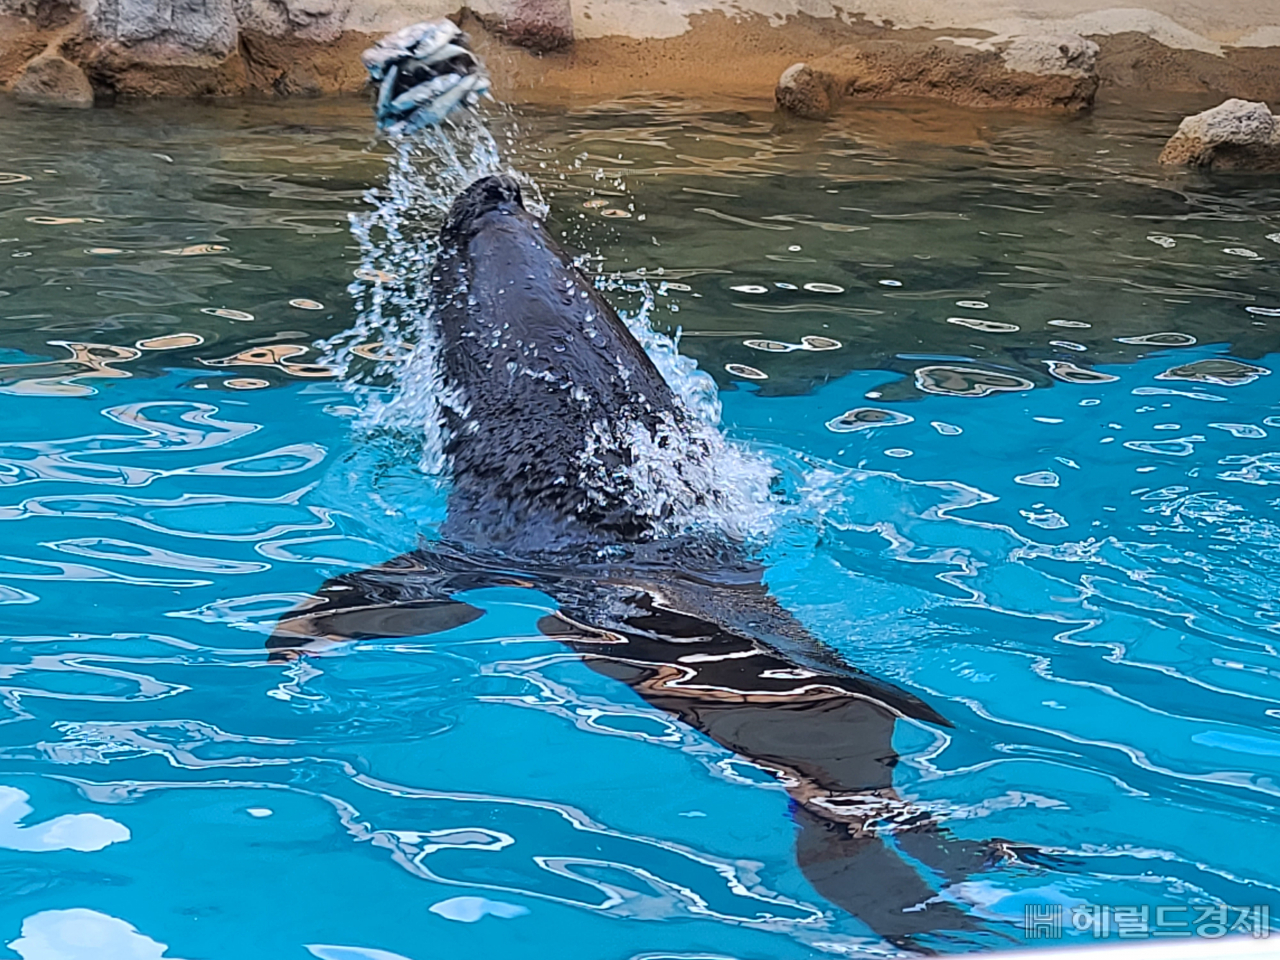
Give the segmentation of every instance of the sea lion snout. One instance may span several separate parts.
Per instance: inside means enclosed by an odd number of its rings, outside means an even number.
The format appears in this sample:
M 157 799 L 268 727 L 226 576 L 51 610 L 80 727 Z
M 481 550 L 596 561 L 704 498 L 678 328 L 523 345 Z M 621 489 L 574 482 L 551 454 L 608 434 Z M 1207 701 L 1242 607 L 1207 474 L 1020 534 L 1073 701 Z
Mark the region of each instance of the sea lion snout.
M 474 232 L 474 225 L 483 215 L 497 210 L 524 211 L 523 199 L 519 184 L 513 177 L 506 175 L 492 175 L 476 180 L 461 193 L 452 204 L 442 233 L 447 235 L 464 236 Z

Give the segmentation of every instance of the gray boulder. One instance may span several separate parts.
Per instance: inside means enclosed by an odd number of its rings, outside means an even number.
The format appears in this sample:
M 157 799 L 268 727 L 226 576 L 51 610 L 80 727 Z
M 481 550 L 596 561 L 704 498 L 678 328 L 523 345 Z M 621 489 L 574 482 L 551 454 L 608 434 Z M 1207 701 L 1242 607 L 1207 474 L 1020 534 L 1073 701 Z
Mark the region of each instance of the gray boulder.
M 233 0 L 98 0 L 90 15 L 90 30 L 100 39 L 129 47 L 143 47 L 161 53 L 168 62 L 175 63 L 204 58 L 223 59 L 235 50 L 238 37 L 237 21 Z
M 1265 103 L 1231 98 L 1218 106 L 1184 119 L 1175 133 L 1166 144 L 1159 158 L 1161 164 L 1231 170 L 1280 170 L 1280 123 Z
M 775 96 L 778 106 L 786 112 L 807 119 L 823 119 L 831 115 L 832 99 L 826 77 L 819 75 L 806 63 L 797 63 L 786 69 L 780 77 L 775 92 Z
M 1091 76 L 1095 73 L 1099 47 L 1095 42 L 1074 34 L 1048 34 L 1017 37 L 1000 53 L 1007 70 L 1038 75 L 1064 75 L 1078 77 Z
M 87 76 L 79 67 L 59 55 L 52 53 L 45 53 L 29 61 L 12 86 L 12 93 L 21 101 L 48 106 L 79 108 L 93 107 L 94 93 Z
M 335 39 L 342 33 L 353 4 L 353 0 L 233 0 L 237 21 L 242 30 L 257 32 L 272 37 L 291 37 L 326 42 Z

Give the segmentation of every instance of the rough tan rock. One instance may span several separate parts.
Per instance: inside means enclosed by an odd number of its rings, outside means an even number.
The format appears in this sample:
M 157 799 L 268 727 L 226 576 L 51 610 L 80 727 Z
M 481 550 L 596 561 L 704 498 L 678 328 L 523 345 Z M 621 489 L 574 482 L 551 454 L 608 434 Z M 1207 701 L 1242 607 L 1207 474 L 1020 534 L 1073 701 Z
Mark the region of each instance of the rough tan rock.
M 793 0 L 810 12 L 784 16 L 749 13 L 756 0 L 720 10 L 729 0 L 665 0 L 573 0 L 575 44 L 554 56 L 541 56 L 493 33 L 468 11 L 466 28 L 482 49 L 500 99 L 563 102 L 566 97 L 612 97 L 644 90 L 687 96 L 770 97 L 786 67 L 801 61 L 811 68 L 835 48 L 865 40 L 932 41 L 944 33 L 969 35 L 960 41 L 1001 49 L 995 38 L 1028 32 L 1024 23 L 957 17 L 927 28 L 908 18 L 845 18 L 822 12 L 828 0 Z M 85 69 L 99 96 L 161 96 L 338 93 L 357 89 L 364 81 L 357 55 L 377 37 L 411 22 L 453 14 L 465 6 L 483 7 L 491 25 L 498 0 L 227 0 L 237 18 L 238 46 L 232 53 L 167 60 L 165 41 L 181 35 L 216 37 L 215 0 L 103 0 L 102 11 L 143 9 L 150 28 L 132 33 L 113 50 L 87 28 L 79 37 L 73 21 L 97 21 L 98 0 L 0 0 L 0 88 L 8 90 L 27 62 L 49 48 Z M 1236 96 L 1280 104 L 1280 35 L 1266 41 L 1274 46 L 1178 47 L 1164 32 L 1140 32 L 1141 24 L 1125 29 L 1119 20 L 1100 33 L 1083 30 L 1101 45 L 1097 67 L 1103 87 L 1166 94 Z M 1003 51 L 1006 65 L 1025 52 L 1033 63 L 1057 48 L 1019 52 L 1016 40 Z M 957 8 L 923 0 L 890 0 L 917 4 L 933 18 L 942 10 L 949 19 Z M 652 32 L 658 15 L 674 17 L 680 29 Z M 198 7 L 194 28 L 171 14 Z M 1046 28 L 1048 33 L 1082 27 L 1065 21 Z M 1245 10 L 1247 26 L 1262 16 Z M 965 0 L 985 5 L 998 0 Z
M 239 30 L 270 37 L 295 37 L 300 39 L 327 42 L 336 39 L 344 30 L 344 24 L 351 11 L 353 0 L 232 0 Z
M 356 93 L 367 87 L 367 74 L 360 60 L 360 53 L 372 44 L 374 38 L 368 35 L 347 32 L 330 42 L 311 41 L 290 36 L 276 37 L 245 31 L 241 35 L 240 53 L 245 67 L 245 81 L 251 91 L 286 96 L 309 96 L 339 93 Z
M 788 68 L 779 79 L 775 93 L 777 103 L 785 111 L 807 119 L 825 119 L 830 115 L 832 106 L 830 92 L 825 78 L 818 75 L 805 63 L 797 63 Z
M 1081 36 L 1070 34 L 1029 35 L 1016 38 L 1000 53 L 1006 68 L 1011 71 L 1041 75 L 1059 74 L 1082 77 L 1093 76 L 1096 72 L 1099 49 L 1098 44 Z
M 1124 88 L 1161 94 L 1182 93 L 1198 95 L 1211 94 L 1280 103 L 1280 46 L 1227 48 L 1219 55 L 1197 50 L 1171 48 L 1146 35 L 1135 33 L 1122 33 L 1099 38 L 1101 49 L 1098 70 L 1104 87 Z
M 845 45 L 820 58 L 787 69 L 774 94 L 780 106 L 803 116 L 823 116 L 842 99 L 875 99 L 917 97 L 944 99 L 964 106 L 1078 110 L 1091 106 L 1099 81 L 1092 68 L 1099 48 L 1083 38 L 1050 37 L 1017 39 L 1003 52 L 941 40 L 924 42 L 868 40 Z M 828 107 L 822 109 L 823 93 Z
M 33 19 L 0 13 L 0 85 L 8 88 L 21 72 L 29 61 L 48 48 L 51 38 L 49 31 L 36 23 Z
M 88 25 L 93 35 L 102 40 L 147 51 L 147 59 L 159 63 L 191 63 L 228 57 L 235 49 L 238 41 L 238 25 L 232 0 L 97 0 L 88 11 Z
M 76 108 L 88 108 L 94 105 L 94 92 L 87 76 L 79 67 L 55 53 L 44 53 L 29 62 L 13 84 L 12 91 L 20 101 L 49 106 Z
M 1184 119 L 1175 133 L 1166 144 L 1158 160 L 1161 164 L 1221 169 L 1280 171 L 1280 121 L 1271 112 L 1265 103 L 1230 98 L 1218 106 Z
M 471 0 L 468 7 L 488 28 L 511 42 L 535 51 L 544 52 L 561 49 L 570 46 L 574 39 L 573 16 L 569 0 Z

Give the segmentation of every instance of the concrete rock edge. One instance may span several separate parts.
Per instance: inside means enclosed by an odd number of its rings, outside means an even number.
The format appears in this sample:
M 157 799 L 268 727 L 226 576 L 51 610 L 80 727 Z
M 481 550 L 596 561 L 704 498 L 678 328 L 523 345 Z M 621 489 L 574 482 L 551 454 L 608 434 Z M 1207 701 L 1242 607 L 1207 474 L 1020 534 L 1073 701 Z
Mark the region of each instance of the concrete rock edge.
M 1099 46 L 1081 36 L 1018 37 L 1001 52 L 948 40 L 920 41 L 871 39 L 848 44 L 812 61 L 792 65 L 780 78 L 774 94 L 779 107 L 798 116 L 813 119 L 825 118 L 841 100 L 916 97 L 942 99 L 965 106 L 1078 111 L 1091 107 L 1100 81 L 1095 68 Z

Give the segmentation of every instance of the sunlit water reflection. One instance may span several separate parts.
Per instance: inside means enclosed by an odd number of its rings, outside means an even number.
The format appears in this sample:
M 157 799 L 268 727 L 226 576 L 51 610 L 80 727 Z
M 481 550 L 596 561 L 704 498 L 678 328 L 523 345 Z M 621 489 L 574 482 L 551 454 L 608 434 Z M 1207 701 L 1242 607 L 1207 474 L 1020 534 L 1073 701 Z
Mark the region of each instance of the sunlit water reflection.
M 276 618 L 329 576 L 410 549 L 443 519 L 443 489 L 420 473 L 420 440 L 367 418 L 413 345 L 359 337 L 344 360 L 384 365 L 364 395 L 350 393 L 319 342 L 341 333 L 405 259 L 373 264 L 349 222 L 389 169 L 360 102 L 284 106 L 121 109 L 66 118 L 5 106 L 0 186 L 0 603 L 8 613 L 0 663 L 0 938 L 25 958 L 77 957 L 73 927 L 149 956 L 333 957 L 521 954 L 534 957 L 800 957 L 880 950 L 868 929 L 818 896 L 796 866 L 787 796 L 768 776 L 595 672 L 535 628 L 552 601 L 529 590 L 498 588 L 467 598 L 490 616 L 433 638 L 367 644 L 290 667 L 267 663 L 260 647 Z M 935 947 L 951 951 L 1020 940 L 1025 903 L 1280 907 L 1280 877 L 1264 833 L 1276 813 L 1280 749 L 1276 659 L 1280 379 L 1274 375 L 1280 201 L 1262 181 L 1166 173 L 1152 162 L 1173 114 L 1108 112 L 1073 122 L 878 105 L 832 125 L 787 125 L 750 105 L 635 101 L 493 119 L 502 154 L 540 186 L 554 224 L 631 316 L 643 315 L 719 382 L 724 428 L 779 471 L 773 533 L 763 547 L 773 590 L 815 633 L 859 665 L 924 697 L 956 725 L 951 731 L 899 724 L 898 792 L 966 838 L 1001 837 L 1053 853 L 1044 866 L 1004 865 L 947 891 L 985 930 Z

